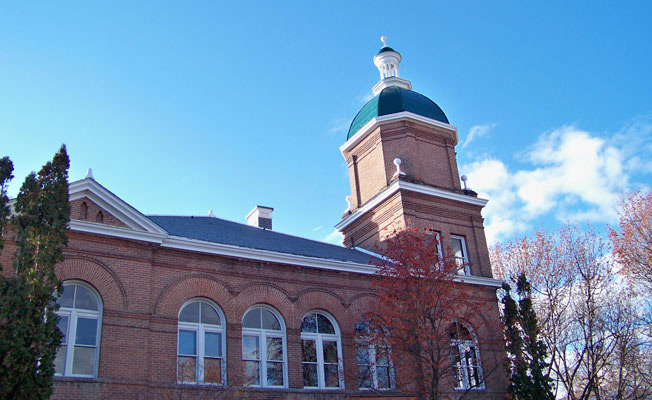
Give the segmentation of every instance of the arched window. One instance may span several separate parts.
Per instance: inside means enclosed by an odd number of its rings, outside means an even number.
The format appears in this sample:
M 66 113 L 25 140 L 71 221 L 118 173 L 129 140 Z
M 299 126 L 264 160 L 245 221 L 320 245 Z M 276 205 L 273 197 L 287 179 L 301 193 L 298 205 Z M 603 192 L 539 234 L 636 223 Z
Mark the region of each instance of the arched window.
M 265 306 L 255 306 L 245 313 L 242 325 L 242 350 L 245 375 L 245 383 L 252 386 L 275 387 L 285 387 L 287 380 L 287 369 L 285 325 L 281 316 L 276 310 Z
M 96 215 L 96 222 L 101 223 L 105 222 L 104 221 L 103 215 L 102 211 L 98 211 L 98 213 Z
M 63 291 L 56 301 L 60 308 L 56 313 L 59 317 L 58 326 L 63 335 L 62 341 L 54 362 L 56 375 L 66 376 L 97 377 L 102 310 L 101 298 L 94 289 L 84 283 L 68 281 L 63 283 Z
M 224 384 L 226 376 L 226 347 L 224 330 L 225 320 L 222 311 L 216 304 L 204 299 L 192 299 L 181 308 L 178 319 L 178 341 L 177 378 L 178 382 L 189 383 Z
M 464 325 L 454 321 L 450 328 L 451 350 L 454 361 L 454 375 L 456 388 L 460 389 L 483 388 L 484 384 L 480 359 L 480 353 L 476 337 L 470 329 Z
M 88 218 L 88 207 L 86 203 L 87 202 L 82 202 L 80 209 L 81 218 L 85 220 Z
M 304 388 L 338 388 L 343 387 L 342 364 L 341 346 L 339 329 L 334 319 L 329 315 L 321 311 L 308 313 L 303 319 L 301 329 L 302 357 Z
M 369 323 L 363 320 L 355 325 L 356 335 L 356 359 L 358 367 L 358 384 L 360 389 L 366 389 L 387 390 L 393 388 L 393 383 L 394 379 L 391 362 L 391 352 L 389 346 L 385 342 L 377 343 L 375 339 L 374 329 L 370 328 Z

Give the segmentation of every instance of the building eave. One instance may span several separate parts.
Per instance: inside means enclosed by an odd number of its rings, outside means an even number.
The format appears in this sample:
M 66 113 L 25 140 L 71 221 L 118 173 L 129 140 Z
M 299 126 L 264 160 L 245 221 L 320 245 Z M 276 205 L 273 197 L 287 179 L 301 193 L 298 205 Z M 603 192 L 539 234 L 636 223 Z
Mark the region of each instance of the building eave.
M 188 251 L 258 261 L 335 271 L 371 275 L 377 273 L 377 267 L 373 265 L 298 255 L 230 245 L 143 231 L 136 231 L 128 228 L 120 227 L 85 221 L 71 220 L 69 226 L 72 231 L 77 232 L 94 234 L 129 240 L 134 240 L 157 244 L 164 248 Z M 499 288 L 503 282 L 490 278 L 471 276 L 461 276 L 453 278 L 458 282 Z
M 368 122 L 340 147 L 340 150 L 343 154 L 349 151 L 372 132 L 381 124 L 398 120 L 407 119 L 428 125 L 433 125 L 452 132 L 454 137 L 454 146 L 458 143 L 457 127 L 446 123 L 429 118 L 407 111 L 375 117 Z
M 363 205 L 341 220 L 335 227 L 340 232 L 352 223 L 394 194 L 400 190 L 410 191 L 418 193 L 430 195 L 436 197 L 484 207 L 489 200 L 469 196 L 443 190 L 420 184 L 396 180 L 376 196 Z

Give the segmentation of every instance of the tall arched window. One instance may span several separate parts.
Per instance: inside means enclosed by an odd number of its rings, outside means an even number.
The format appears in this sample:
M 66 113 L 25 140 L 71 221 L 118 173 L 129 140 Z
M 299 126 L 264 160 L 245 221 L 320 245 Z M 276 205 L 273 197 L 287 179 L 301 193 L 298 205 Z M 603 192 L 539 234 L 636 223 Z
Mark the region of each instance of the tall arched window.
M 97 377 L 102 310 L 101 298 L 93 288 L 81 282 L 69 281 L 63 283 L 63 293 L 56 299 L 60 309 L 56 312 L 59 317 L 58 326 L 63 335 L 62 341 L 55 359 L 55 374 L 63 376 Z
M 181 308 L 178 319 L 178 346 L 177 369 L 177 381 L 184 383 L 224 384 L 226 376 L 226 347 L 224 330 L 225 320 L 221 309 L 214 303 L 204 299 L 192 299 Z
M 329 315 L 321 311 L 316 311 L 308 314 L 303 318 L 301 328 L 302 357 L 304 388 L 338 388 L 343 387 L 341 343 L 339 329 L 334 319 Z
M 245 383 L 252 386 L 275 387 L 285 387 L 287 380 L 287 369 L 285 325 L 281 315 L 274 309 L 264 306 L 255 306 L 246 312 L 243 318 L 242 329 L 242 349 L 245 374 Z
M 484 384 L 480 359 L 480 353 L 476 337 L 470 329 L 461 323 L 455 322 L 450 326 L 451 350 L 454 361 L 454 375 L 456 388 L 460 389 L 483 388 Z

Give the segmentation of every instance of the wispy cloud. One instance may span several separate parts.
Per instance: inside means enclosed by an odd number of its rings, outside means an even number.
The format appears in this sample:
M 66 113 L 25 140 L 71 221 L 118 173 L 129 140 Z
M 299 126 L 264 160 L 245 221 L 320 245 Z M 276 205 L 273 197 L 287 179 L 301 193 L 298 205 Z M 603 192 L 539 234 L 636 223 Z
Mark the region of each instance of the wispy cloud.
M 617 218 L 615 207 L 619 194 L 632 188 L 633 182 L 645 182 L 641 175 L 652 173 L 652 120 L 644 118 L 626 126 L 621 131 L 608 136 L 592 134 L 573 125 L 566 126 L 540 135 L 536 142 L 519 156 L 520 160 L 531 167 L 512 171 L 503 161 L 490 157 L 466 165 L 461 168 L 469 178 L 468 183 L 482 197 L 490 199 L 485 211 L 487 239 L 491 243 L 502 240 L 529 228 L 545 216 L 552 216 L 561 221 L 615 222 Z M 631 140 L 637 141 L 637 146 L 631 146 Z
M 371 92 L 365 92 L 365 93 L 358 96 L 357 97 L 357 101 L 361 106 L 369 102 L 374 96 L 375 95 Z
M 343 132 L 346 132 L 349 128 L 351 121 L 347 119 L 341 118 L 337 118 L 339 119 L 336 119 L 331 122 L 331 126 L 329 129 L 329 134 L 335 134 Z
M 341 246 L 343 242 L 343 235 L 338 231 L 334 229 L 334 230 L 327 235 L 322 239 L 322 241 L 333 244 L 339 245 Z
M 323 226 L 321 225 L 319 226 L 318 226 L 312 229 L 313 232 L 317 232 L 323 229 Z
M 490 123 L 482 125 L 476 125 L 470 128 L 470 129 L 463 144 L 462 143 L 462 148 L 466 147 L 469 144 L 476 139 L 486 135 L 491 129 L 495 127 L 496 123 Z

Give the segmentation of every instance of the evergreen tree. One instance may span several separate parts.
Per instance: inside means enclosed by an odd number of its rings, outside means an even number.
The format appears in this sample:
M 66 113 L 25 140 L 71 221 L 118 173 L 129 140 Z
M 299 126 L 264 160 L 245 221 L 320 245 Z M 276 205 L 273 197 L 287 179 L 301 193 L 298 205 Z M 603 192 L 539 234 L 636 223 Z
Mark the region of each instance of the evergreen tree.
M 61 290 L 61 285 L 54 273 L 54 266 L 63 260 L 63 247 L 67 242 L 66 236 L 70 214 L 68 194 L 68 176 L 69 160 L 64 145 L 50 162 L 46 163 L 38 173 L 28 174 L 14 205 L 14 214 L 9 220 L 9 227 L 14 234 L 17 251 L 14 258 L 14 277 L 0 277 L 0 399 L 47 399 L 51 395 L 54 370 L 54 360 L 62 337 L 57 325 L 56 296 Z M 0 182 L 3 188 L 11 176 L 11 163 L 5 157 L 0 164 Z M 0 214 L 3 226 L 7 223 L 7 199 L 4 189 L 0 197 Z M 3 238 L 7 231 L 3 229 Z
M 550 378 L 544 373 L 548 368 L 546 361 L 547 352 L 544 343 L 538 338 L 539 330 L 536 314 L 532 306 L 531 293 L 531 287 L 524 274 L 519 274 L 516 283 L 518 302 L 512 297 L 511 287 L 505 283 L 503 287 L 506 293 L 502 300 L 504 306 L 503 317 L 507 349 L 511 363 L 511 380 L 509 391 L 515 399 L 530 400 L 539 400 L 554 399 Z

